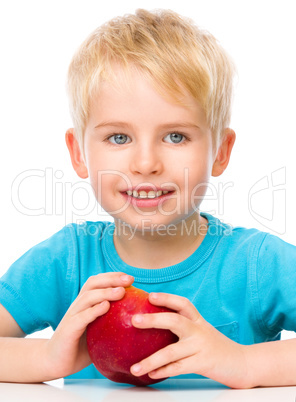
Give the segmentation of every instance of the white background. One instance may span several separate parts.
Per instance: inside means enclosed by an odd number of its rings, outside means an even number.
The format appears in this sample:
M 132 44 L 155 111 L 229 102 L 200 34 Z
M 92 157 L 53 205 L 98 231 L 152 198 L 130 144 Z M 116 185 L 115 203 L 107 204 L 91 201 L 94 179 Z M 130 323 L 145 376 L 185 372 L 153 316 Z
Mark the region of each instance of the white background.
M 40 1 L 36 0 L 2 0 L 0 4 L 0 69 L 1 195 L 0 200 L 1 222 L 1 253 L 0 274 L 4 273 L 11 263 L 32 246 L 46 238 L 72 220 L 83 219 L 107 219 L 98 215 L 89 196 L 87 182 L 80 182 L 72 169 L 64 140 L 65 130 L 71 126 L 65 87 L 67 69 L 74 51 L 91 31 L 104 22 L 115 16 L 131 12 L 138 8 L 169 8 L 193 19 L 200 26 L 208 30 L 217 37 L 235 61 L 238 71 L 231 127 L 237 132 L 237 138 L 231 162 L 224 176 L 215 180 L 202 209 L 213 213 L 228 224 L 259 228 L 278 235 L 287 241 L 296 244 L 294 229 L 295 220 L 294 207 L 296 201 L 295 180 L 296 159 L 294 150 L 296 133 L 295 122 L 296 67 L 295 46 L 296 31 L 294 1 L 252 0 L 244 2 L 233 0 L 182 0 L 139 0 L 135 1 L 63 0 Z M 78 209 L 87 207 L 88 213 L 78 217 Z M 41 208 L 45 210 L 37 215 L 32 214 Z M 71 204 L 74 208 L 72 215 Z

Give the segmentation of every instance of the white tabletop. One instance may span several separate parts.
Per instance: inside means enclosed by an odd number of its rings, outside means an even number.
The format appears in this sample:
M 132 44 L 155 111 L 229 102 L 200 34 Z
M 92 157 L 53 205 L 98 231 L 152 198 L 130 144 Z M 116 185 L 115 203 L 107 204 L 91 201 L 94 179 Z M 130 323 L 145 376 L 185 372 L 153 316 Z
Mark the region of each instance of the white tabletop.
M 286 387 L 260 388 L 244 390 L 234 390 L 220 384 L 211 380 L 197 380 L 193 379 L 179 380 L 169 380 L 147 387 L 136 387 L 114 383 L 108 380 L 59 380 L 41 384 L 20 384 L 0 383 L 0 398 L 1 402 L 14 402 L 18 401 L 43 402 L 84 402 L 88 401 L 99 402 L 113 402 L 117 401 L 124 402 L 174 402 L 178 401 L 183 402 L 244 402 L 248 401 L 255 402 L 277 402 L 281 401 L 288 402 L 296 402 L 296 387 Z

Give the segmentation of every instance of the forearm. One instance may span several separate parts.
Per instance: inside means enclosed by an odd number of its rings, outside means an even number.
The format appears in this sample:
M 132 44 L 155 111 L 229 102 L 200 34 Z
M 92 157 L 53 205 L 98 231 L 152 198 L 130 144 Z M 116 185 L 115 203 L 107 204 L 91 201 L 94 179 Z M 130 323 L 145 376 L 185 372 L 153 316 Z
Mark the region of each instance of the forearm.
M 247 346 L 245 346 L 245 353 L 250 381 L 250 387 L 265 386 L 285 386 L 296 385 L 296 339 L 291 339 L 287 340 L 263 343 Z
M 47 339 L 5 338 L 0 338 L 0 382 L 41 382 L 51 380 L 58 377 L 50 371 L 46 358 Z

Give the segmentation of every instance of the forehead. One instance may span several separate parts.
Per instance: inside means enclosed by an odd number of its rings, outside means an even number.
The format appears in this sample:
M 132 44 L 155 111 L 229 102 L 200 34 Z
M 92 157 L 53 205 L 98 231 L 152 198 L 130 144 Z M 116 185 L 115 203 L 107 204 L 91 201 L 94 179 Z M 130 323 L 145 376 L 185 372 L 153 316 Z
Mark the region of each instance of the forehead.
M 158 82 L 145 72 L 135 67 L 128 69 L 115 65 L 107 76 L 100 78 L 91 96 L 89 109 L 92 113 L 99 110 L 112 112 L 112 110 L 117 112 L 124 111 L 128 106 L 132 104 L 136 111 L 145 108 L 161 108 L 168 111 L 176 110 L 175 112 L 180 111 L 198 114 L 200 119 L 204 114 L 198 101 L 183 87 L 179 85 L 178 93 L 169 92 Z
M 189 94 L 183 95 L 186 102 L 186 106 L 177 102 L 170 97 L 164 97 L 160 94 L 152 83 L 140 74 L 136 74 L 130 81 L 124 81 L 118 82 L 116 86 L 113 82 L 106 81 L 102 82 L 98 91 L 93 98 L 90 107 L 90 111 L 86 129 L 87 132 L 108 131 L 112 128 L 116 130 L 121 130 L 130 129 L 136 132 L 146 133 L 159 132 L 163 130 L 174 129 L 182 130 L 188 128 L 196 128 L 208 131 L 208 127 L 204 112 L 195 99 Z

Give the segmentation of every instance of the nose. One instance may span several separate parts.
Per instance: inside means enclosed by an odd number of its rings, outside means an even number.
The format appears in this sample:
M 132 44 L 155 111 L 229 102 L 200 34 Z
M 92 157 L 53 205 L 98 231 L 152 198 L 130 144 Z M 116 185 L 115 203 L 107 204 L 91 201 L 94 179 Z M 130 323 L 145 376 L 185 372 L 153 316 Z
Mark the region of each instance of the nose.
M 163 170 L 163 162 L 162 157 L 159 150 L 152 144 L 140 144 L 134 148 L 134 151 L 131 157 L 130 166 L 132 173 L 145 176 L 156 175 L 160 174 Z

